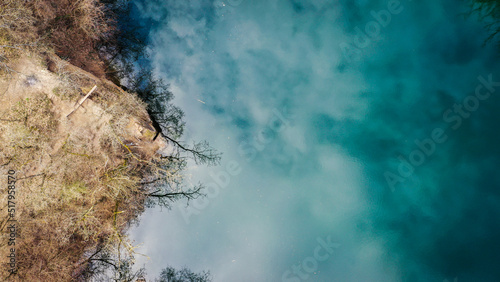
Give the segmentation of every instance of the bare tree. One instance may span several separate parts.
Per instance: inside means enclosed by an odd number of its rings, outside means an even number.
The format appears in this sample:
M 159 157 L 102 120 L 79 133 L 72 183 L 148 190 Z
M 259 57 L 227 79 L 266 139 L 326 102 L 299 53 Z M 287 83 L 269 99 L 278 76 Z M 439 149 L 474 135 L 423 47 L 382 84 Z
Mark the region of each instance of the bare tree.
M 195 273 L 190 270 L 186 268 L 182 268 L 181 270 L 177 270 L 170 266 L 164 269 L 163 269 L 158 279 L 156 279 L 156 282 L 208 282 L 212 281 L 211 276 L 209 271 L 203 271 L 199 273 Z
M 147 274 L 145 268 L 140 268 L 134 272 L 133 268 L 134 262 L 132 254 L 126 254 L 125 256 L 117 255 L 112 253 L 101 245 L 96 251 L 83 262 L 85 266 L 75 278 L 75 280 L 83 282 L 90 281 L 100 282 L 101 281 L 130 282 L 134 282 Z
M 500 33 L 500 22 L 499 24 L 500 16 L 500 0 L 470 0 L 471 11 L 470 14 L 476 14 L 479 18 L 485 22 L 485 28 L 491 33 L 485 41 L 487 43 L 495 40 L 497 45 L 500 49 L 500 39 L 497 38 Z

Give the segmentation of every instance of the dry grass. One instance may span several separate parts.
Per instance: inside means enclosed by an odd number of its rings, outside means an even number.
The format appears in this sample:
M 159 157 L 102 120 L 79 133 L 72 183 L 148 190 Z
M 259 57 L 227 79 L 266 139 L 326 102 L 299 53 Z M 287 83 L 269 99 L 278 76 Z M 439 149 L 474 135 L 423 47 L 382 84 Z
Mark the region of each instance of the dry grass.
M 0 86 L 8 83 L 18 87 L 9 89 L 0 100 L 9 101 L 7 108 L 0 112 L 0 169 L 3 175 L 7 169 L 16 170 L 19 180 L 16 184 L 19 196 L 17 214 L 19 227 L 17 252 L 19 273 L 13 280 L 54 281 L 70 281 L 81 274 L 77 272 L 85 269 L 84 256 L 99 246 L 117 254 L 119 248 L 134 251 L 124 233 L 129 224 L 143 211 L 147 192 L 141 184 L 141 180 L 152 174 L 165 174 L 165 170 L 159 167 L 160 158 L 155 154 L 162 141 L 153 142 L 143 133 L 138 133 L 132 125 L 149 122 L 145 106 L 135 95 L 125 92 L 109 83 L 61 62 L 57 73 L 42 72 L 44 67 L 40 63 L 38 70 L 29 70 L 39 74 L 40 84 L 50 83 L 40 90 L 23 82 L 26 78 L 21 73 L 0 78 Z M 93 84 L 98 86 L 96 93 L 78 110 L 67 119 L 65 115 Z M 6 198 L 0 198 L 0 218 L 5 217 Z M 0 257 L 6 257 L 5 239 L 0 240 Z M 0 273 L 2 280 L 7 276 L 7 268 L 1 268 Z M 6 187 L 2 184 L 0 191 L 3 195 L 7 194 Z M 176 172 L 168 172 L 173 176 Z
M 12 0 L 4 0 L 0 2 L 0 71 L 11 71 L 7 63 L 7 59 L 18 56 L 21 51 L 26 49 L 26 47 L 32 46 L 36 39 L 35 34 L 34 19 L 31 15 L 30 9 L 20 1 Z
M 124 234 L 126 229 L 144 209 L 149 189 L 140 182 L 161 177 L 176 184 L 182 180 L 181 168 L 155 154 L 166 143 L 160 138 L 153 142 L 152 138 L 155 134 L 144 103 L 134 94 L 128 93 L 103 78 L 103 62 L 99 59 L 95 44 L 113 34 L 112 21 L 104 18 L 104 7 L 95 0 L 34 0 L 30 1 L 0 0 L 0 175 L 4 176 L 9 169 L 17 171 L 16 216 L 18 226 L 16 247 L 18 275 L 8 277 L 8 267 L 0 267 L 0 280 L 23 281 L 73 281 L 82 276 L 88 265 L 87 257 L 97 249 L 102 249 L 120 258 L 124 249 L 130 255 L 134 248 Z M 4 264 L 9 250 L 6 245 L 9 234 L 5 232 L 7 197 L 0 197 L 0 225 L 3 229 L 0 235 L 0 263 Z M 75 103 L 96 84 L 98 90 L 76 111 L 67 119 L 66 114 L 73 109 Z M 0 193 L 7 196 L 7 185 L 0 185 Z
M 109 21 L 105 17 L 103 7 L 98 1 L 92 0 L 36 0 L 31 2 L 30 7 L 36 20 L 36 25 L 38 29 L 38 34 L 53 48 L 60 57 L 68 58 L 71 63 L 88 71 L 100 77 L 104 75 L 103 65 L 95 49 L 95 45 L 98 40 L 105 37 L 111 32 L 111 26 Z
M 0 5 L 0 56 L 4 58 L 12 56 L 12 53 L 29 46 L 38 50 L 54 50 L 57 55 L 68 60 L 74 65 L 92 73 L 99 77 L 104 77 L 104 62 L 99 58 L 96 45 L 100 41 L 110 37 L 113 32 L 113 20 L 106 18 L 104 6 L 95 0 L 36 0 L 30 1 L 8 0 L 1 0 Z

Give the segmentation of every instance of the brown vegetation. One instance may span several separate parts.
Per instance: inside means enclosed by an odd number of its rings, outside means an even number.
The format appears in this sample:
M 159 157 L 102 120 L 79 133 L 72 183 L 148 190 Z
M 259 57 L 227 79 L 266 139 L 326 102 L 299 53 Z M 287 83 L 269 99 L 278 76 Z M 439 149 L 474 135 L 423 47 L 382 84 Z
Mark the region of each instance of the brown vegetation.
M 72 281 L 86 278 L 92 256 L 97 251 L 115 255 L 120 259 L 122 250 L 134 251 L 124 234 L 125 228 L 143 211 L 150 189 L 140 183 L 145 179 L 163 179 L 167 181 L 180 181 L 180 171 L 167 169 L 170 165 L 168 159 L 162 159 L 157 150 L 166 146 L 162 138 L 152 139 L 156 135 L 144 103 L 134 94 L 126 92 L 103 78 L 103 62 L 99 60 L 95 44 L 107 36 L 112 30 L 110 22 L 104 19 L 103 6 L 93 0 L 36 0 L 32 1 L 0 0 L 0 173 L 2 177 L 0 187 L 0 225 L 2 232 L 0 236 L 0 281 Z M 8 272 L 7 257 L 12 246 L 8 246 L 7 171 L 16 171 L 16 260 L 17 274 L 12 275 Z M 70 117 L 65 116 L 74 109 L 76 102 L 95 85 L 98 89 Z
M 2 175 L 7 175 L 7 170 L 15 170 L 17 175 L 16 214 L 18 224 L 16 248 L 18 268 L 18 276 L 11 277 L 19 280 L 50 281 L 69 281 L 76 278 L 86 265 L 84 254 L 98 248 L 108 248 L 114 253 L 118 245 L 129 246 L 122 233 L 131 220 L 142 212 L 147 192 L 139 182 L 149 175 L 169 174 L 161 169 L 161 159 L 155 152 L 165 145 L 161 138 L 153 142 L 154 133 L 143 103 L 134 95 L 125 92 L 110 83 L 75 68 L 59 60 L 59 72 L 54 74 L 47 71 L 43 63 L 45 58 L 32 55 L 32 60 L 22 56 L 15 64 L 10 64 L 13 72 L 0 80 L 1 95 L 0 124 L 0 162 Z M 74 107 L 75 102 L 93 85 L 98 85 L 96 96 L 88 100 L 68 118 L 65 117 Z M 0 252 L 3 266 L 0 270 L 2 280 L 8 276 L 5 260 L 8 250 L 5 239 L 0 242 Z M 1 226 L 5 228 L 7 197 L 0 197 Z M 7 195 L 7 185 L 1 185 L 0 194 Z M 4 233 L 2 237 L 7 240 L 8 234 Z
M 200 163 L 215 164 L 221 157 L 203 141 L 188 147 L 177 140 L 183 132 L 182 111 L 168 103 L 172 96 L 164 84 L 152 77 L 151 72 L 142 72 L 136 77 L 127 58 L 128 35 L 120 42 L 120 34 L 113 27 L 113 21 L 104 17 L 111 14 L 96 0 L 0 0 L 0 176 L 0 281 L 87 281 L 103 274 L 110 265 L 114 281 L 134 281 L 143 270 L 132 274 L 134 248 L 124 234 L 126 229 L 143 211 L 146 205 L 159 204 L 168 207 L 170 202 L 181 198 L 194 199 L 200 195 L 201 186 L 186 191 L 182 189 L 182 172 L 189 157 Z M 8 224 L 8 172 L 16 171 L 15 193 L 16 245 L 16 274 L 10 275 L 7 256 L 10 252 Z M 105 78 L 105 70 L 111 68 L 119 72 L 120 64 L 128 66 L 121 76 L 115 75 L 113 81 L 118 84 L 125 77 L 136 85 L 130 88 L 141 95 L 125 91 Z M 97 90 L 75 110 L 76 103 L 95 86 Z M 159 155 L 160 148 L 169 153 Z M 112 61 L 121 56 L 119 64 Z M 156 113 L 154 118 L 148 112 Z
M 12 47 L 29 46 L 35 46 L 39 49 L 43 47 L 53 51 L 60 57 L 66 59 L 74 65 L 92 73 L 99 77 L 104 77 L 104 62 L 100 59 L 96 45 L 101 41 L 112 36 L 113 32 L 113 24 L 112 19 L 106 19 L 104 6 L 95 0 L 36 0 L 30 1 L 0 0 L 0 34 L 3 42 L 9 42 Z

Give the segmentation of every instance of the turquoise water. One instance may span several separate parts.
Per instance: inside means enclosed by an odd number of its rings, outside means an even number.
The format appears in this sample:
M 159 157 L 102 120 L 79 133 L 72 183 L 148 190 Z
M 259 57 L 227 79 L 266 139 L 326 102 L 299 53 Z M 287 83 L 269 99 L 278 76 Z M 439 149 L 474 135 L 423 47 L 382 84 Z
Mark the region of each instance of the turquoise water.
M 176 203 L 170 211 L 149 210 L 142 218 L 140 226 L 131 231 L 133 239 L 144 244 L 138 251 L 152 259 L 138 258 L 137 266 L 145 266 L 152 278 L 166 265 L 211 271 L 215 281 L 404 281 L 498 281 L 500 274 L 499 216 L 500 212 L 499 141 L 500 70 L 497 63 L 499 53 L 492 42 L 482 46 L 489 33 L 476 18 L 464 16 L 469 9 L 459 1 L 372 1 L 284 0 L 168 1 L 137 1 L 137 21 L 150 23 L 151 57 L 157 73 L 169 83 L 177 104 L 185 111 L 187 126 L 184 140 L 207 140 L 224 155 L 220 167 L 189 166 L 186 184 L 202 182 L 207 185 L 208 198 L 189 203 Z

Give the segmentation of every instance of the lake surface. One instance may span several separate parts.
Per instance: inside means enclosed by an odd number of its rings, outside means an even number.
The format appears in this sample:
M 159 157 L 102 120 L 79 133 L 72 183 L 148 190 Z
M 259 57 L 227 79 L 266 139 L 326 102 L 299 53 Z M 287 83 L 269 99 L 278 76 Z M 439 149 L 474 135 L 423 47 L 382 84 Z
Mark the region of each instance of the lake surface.
M 347 1 L 310 0 L 137 1 L 137 21 L 149 22 L 152 60 L 159 76 L 163 77 L 176 97 L 174 102 L 185 111 L 187 126 L 183 140 L 207 140 L 224 155 L 220 166 L 208 167 L 191 164 L 187 172 L 187 184 L 206 183 L 208 197 L 190 203 L 178 202 L 169 210 L 150 209 L 141 218 L 141 224 L 131 230 L 132 238 L 143 245 L 137 250 L 151 258 L 138 257 L 137 266 L 146 266 L 149 277 L 155 277 L 165 266 L 188 267 L 194 271 L 210 270 L 215 281 L 495 281 L 500 277 L 500 223 L 499 123 L 500 87 L 499 51 L 493 42 L 483 44 L 489 34 L 477 17 L 466 17 L 470 9 L 460 1 Z

